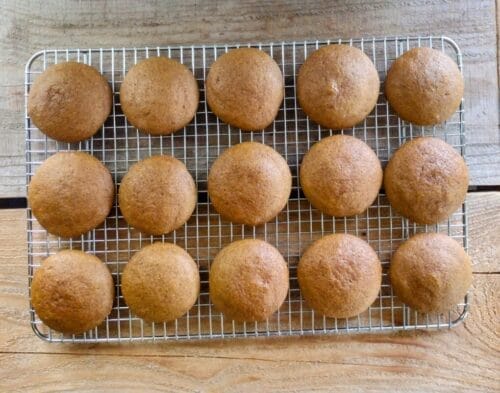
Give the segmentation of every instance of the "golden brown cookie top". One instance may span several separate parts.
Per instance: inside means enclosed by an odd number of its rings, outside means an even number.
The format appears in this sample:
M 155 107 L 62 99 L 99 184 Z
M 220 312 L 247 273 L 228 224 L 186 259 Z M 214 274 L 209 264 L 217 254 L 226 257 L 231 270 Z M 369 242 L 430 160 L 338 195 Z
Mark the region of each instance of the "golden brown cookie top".
M 121 277 L 121 288 L 126 302 L 132 312 L 149 322 L 162 322 L 174 320 L 185 314 L 196 302 L 199 292 L 200 283 L 198 267 L 189 254 L 182 248 L 174 244 L 157 242 L 142 248 L 139 252 L 134 254 L 126 266 Z
M 31 300 L 33 307 L 40 318 L 46 325 L 53 329 L 66 334 L 77 334 L 85 332 L 99 325 L 111 311 L 114 297 L 114 286 L 112 277 L 107 267 L 95 256 L 76 250 L 64 250 L 45 259 L 40 267 L 35 272 L 31 286 Z
M 184 65 L 175 60 L 164 57 L 154 57 L 141 61 L 131 68 L 126 75 L 120 89 L 120 99 L 121 107 L 129 122 L 142 131 L 155 135 L 166 135 L 181 129 L 189 123 L 195 116 L 199 100 L 198 85 L 191 71 Z
M 442 123 L 450 117 L 458 107 L 463 96 L 464 84 L 462 75 L 457 65 L 451 58 L 440 51 L 430 48 L 413 48 L 395 60 L 388 72 L 385 84 L 385 93 L 391 106 L 401 118 L 419 125 L 430 125 Z
M 34 215 L 38 221 L 48 232 L 63 237 L 74 237 L 85 233 L 101 224 L 105 219 L 112 207 L 114 199 L 114 186 L 110 171 L 97 159 L 85 152 L 59 152 L 46 159 L 34 174 L 28 187 L 28 201 Z
M 384 188 L 392 207 L 399 213 L 417 223 L 422 224 L 435 224 L 447 218 L 460 207 L 466 196 L 468 185 L 468 170 L 464 160 L 450 145 L 440 139 L 431 137 L 421 137 L 407 142 L 401 146 L 391 158 L 385 170 L 384 177 Z
M 255 142 L 245 142 L 234 146 L 223 152 L 213 164 L 210 170 L 208 178 L 208 191 L 212 204 L 221 216 L 235 223 L 250 225 L 260 225 L 274 218 L 285 206 L 291 191 L 292 178 L 290 170 L 284 158 L 277 152 L 269 146 Z
M 463 248 L 453 239 L 443 234 L 433 233 L 417 234 L 403 243 L 396 251 L 391 260 L 390 275 L 391 283 L 397 296 L 405 303 L 416 310 L 423 312 L 445 312 L 464 300 L 466 293 L 472 282 L 472 269 L 470 259 Z
M 381 264 L 374 250 L 363 240 L 354 236 L 346 234 L 334 234 L 323 237 L 312 244 L 300 259 L 297 272 L 301 292 L 307 304 L 316 311 L 329 317 L 344 318 L 355 316 L 367 309 L 376 299 L 380 289 L 382 276 Z
M 372 61 L 360 50 L 354 47 L 336 44 L 324 46 L 310 54 L 300 68 L 297 79 L 297 98 L 302 109 L 312 120 L 327 128 L 336 129 L 350 128 L 365 119 L 376 104 L 379 93 L 380 83 L 377 71 Z
M 197 197 L 197 190 L 193 178 L 183 163 L 172 156 L 153 156 L 142 160 L 132 166 L 122 180 L 119 190 L 119 204 L 121 212 L 129 225 L 147 234 L 158 235 L 170 232 L 180 227 L 189 219 L 195 208 Z
M 288 292 L 288 269 L 285 261 L 277 249 L 265 241 L 253 239 L 247 239 L 234 242 L 223 248 L 217 255 L 212 264 L 209 277 L 210 283 L 210 297 L 216 308 L 222 312 L 228 318 L 240 321 L 261 321 L 271 316 L 281 305 L 284 301 Z
M 66 142 L 76 142 L 84 140 L 94 135 L 102 125 L 111 111 L 112 103 L 112 91 L 106 79 L 93 67 L 81 63 L 71 62 L 65 62 L 50 66 L 36 79 L 30 89 L 28 100 L 28 113 L 34 123 L 43 133 L 56 140 Z
M 213 113 L 225 122 L 246 131 L 260 130 L 265 128 L 272 123 L 276 116 L 283 100 L 284 92 L 283 77 L 280 69 L 276 62 L 266 53 L 254 48 L 241 48 L 231 50 L 220 57 L 212 64 L 206 80 L 206 95 L 207 101 Z
M 383 173 L 380 162 L 372 149 L 364 142 L 351 136 L 343 135 L 335 135 L 324 139 L 314 144 L 304 157 L 300 167 L 300 180 L 304 193 L 313 206 L 326 214 L 334 216 L 350 216 L 362 213 L 371 205 L 376 198 L 382 183 Z

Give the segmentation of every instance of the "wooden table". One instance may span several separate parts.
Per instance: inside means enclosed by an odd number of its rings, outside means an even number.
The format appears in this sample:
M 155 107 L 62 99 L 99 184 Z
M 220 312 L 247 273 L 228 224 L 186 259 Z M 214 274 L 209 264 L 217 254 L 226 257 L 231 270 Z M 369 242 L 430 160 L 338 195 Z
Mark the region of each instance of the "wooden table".
M 2 139 L 0 146 L 0 195 L 2 208 L 22 204 L 25 193 L 23 116 L 24 110 L 23 79 L 24 64 L 34 51 L 51 47 L 109 47 L 159 45 L 178 43 L 246 42 L 290 39 L 442 34 L 455 38 L 463 52 L 466 95 L 467 160 L 471 175 L 471 191 L 468 195 L 470 252 L 474 265 L 473 302 L 471 315 L 463 325 L 449 331 L 431 332 L 418 331 L 393 334 L 233 340 L 201 342 L 112 345 L 66 345 L 48 344 L 35 337 L 29 325 L 24 209 L 0 209 L 0 391 L 98 390 L 225 391 L 477 391 L 500 391 L 499 329 L 500 257 L 500 162 L 498 88 L 498 4 L 493 0 L 446 0 L 370 1 L 353 0 L 308 2 L 304 0 L 281 2 L 205 2 L 179 1 L 166 4 L 156 1 L 139 2 L 127 1 L 24 1 L 0 0 L 0 128 Z

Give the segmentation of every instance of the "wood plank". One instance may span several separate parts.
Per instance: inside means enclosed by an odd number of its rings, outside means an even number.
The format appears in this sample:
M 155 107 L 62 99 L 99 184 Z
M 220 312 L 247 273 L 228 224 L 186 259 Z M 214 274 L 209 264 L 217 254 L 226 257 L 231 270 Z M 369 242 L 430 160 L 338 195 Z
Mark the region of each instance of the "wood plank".
M 496 0 L 496 21 L 497 41 L 497 77 L 500 82 L 500 38 L 499 40 L 500 34 L 500 0 Z
M 3 251 L 0 255 L 0 352 L 79 352 L 82 346 L 61 345 L 47 344 L 36 337 L 29 326 L 25 232 L 25 209 L 0 210 L 0 247 Z M 472 193 L 468 195 L 467 203 L 469 212 L 469 249 L 473 260 L 475 273 L 500 273 L 500 234 L 498 230 L 500 223 L 500 193 Z M 162 354 L 165 348 L 171 349 L 175 347 L 178 354 L 197 353 L 201 346 L 218 350 L 227 346 L 226 341 L 205 344 L 193 343 L 182 344 L 174 343 L 169 343 L 158 345 L 126 345 L 122 346 L 108 345 L 98 345 L 98 351 L 109 353 L 149 353 Z M 274 340 L 258 340 L 253 344 L 242 344 L 245 352 L 255 345 L 265 348 Z M 474 304 L 481 305 L 477 300 L 478 295 L 474 293 Z M 87 346 L 83 348 L 91 349 L 96 346 Z M 284 339 L 276 342 L 288 342 Z M 250 343 L 255 341 L 241 340 Z M 383 334 L 379 337 L 388 337 Z
M 0 360 L 4 366 L 0 370 L 0 390 L 51 391 L 56 387 L 63 390 L 97 390 L 102 391 L 121 389 L 180 391 L 253 391 L 257 390 L 290 391 L 354 391 L 386 391 L 389 385 L 405 391 L 455 391 L 462 392 L 497 391 L 500 384 L 500 363 L 498 359 L 498 314 L 500 283 L 498 256 L 500 208 L 500 193 L 475 193 L 468 196 L 470 220 L 470 251 L 475 263 L 472 312 L 464 325 L 448 331 L 434 332 L 404 332 L 393 334 L 236 340 L 193 342 L 178 342 L 112 345 L 61 345 L 45 343 L 34 336 L 29 326 L 27 307 L 25 229 L 25 210 L 0 210 L 0 248 L 4 251 L 0 256 Z
M 474 272 L 493 273 L 500 273 L 500 192 L 485 193 L 481 192 L 479 193 L 469 193 L 467 199 L 469 237 L 468 248 L 468 252 L 472 259 Z
M 56 390 L 108 391 L 120 389 L 142 391 L 168 391 L 233 392 L 278 391 L 289 392 L 332 391 L 347 392 L 358 391 L 387 392 L 387 389 L 409 392 L 496 392 L 500 386 L 500 370 L 497 315 L 499 302 L 500 276 L 479 274 L 474 277 L 475 303 L 470 317 L 464 325 L 449 331 L 435 332 L 406 332 L 398 334 L 264 339 L 253 339 L 212 343 L 172 343 L 137 345 L 78 347 L 64 346 L 74 354 L 24 353 L 2 353 L 0 357 L 3 366 L 0 370 L 0 391 L 20 390 L 43 392 Z M 59 351 L 59 346 L 45 344 L 46 351 Z
M 468 140 L 467 156 L 473 185 L 500 185 L 500 164 L 496 27 L 495 0 L 463 0 L 452 2 L 443 0 L 377 1 L 368 3 L 361 0 L 338 0 L 334 5 L 329 1 L 306 2 L 298 0 L 286 2 L 266 2 L 265 7 L 259 1 L 233 2 L 208 2 L 184 1 L 170 2 L 168 7 L 153 1 L 139 3 L 129 0 L 117 4 L 111 1 L 95 2 L 65 2 L 33 0 L 24 2 L 6 0 L 0 4 L 0 51 L 3 55 L 0 59 L 0 129 L 4 142 L 0 147 L 0 197 L 25 195 L 24 178 L 24 138 L 23 127 L 24 99 L 23 93 L 24 65 L 31 54 L 40 49 L 50 47 L 93 47 L 163 45 L 177 43 L 196 43 L 261 41 L 312 38 L 363 37 L 391 35 L 445 34 L 454 38 L 462 49 L 464 58 L 466 89 L 465 105 Z

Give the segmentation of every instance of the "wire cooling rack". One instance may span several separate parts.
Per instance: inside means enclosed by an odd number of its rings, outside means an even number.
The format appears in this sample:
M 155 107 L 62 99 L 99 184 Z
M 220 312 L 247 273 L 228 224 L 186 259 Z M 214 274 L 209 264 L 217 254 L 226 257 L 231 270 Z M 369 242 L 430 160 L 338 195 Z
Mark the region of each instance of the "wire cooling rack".
M 366 332 L 451 327 L 465 318 L 469 305 L 467 298 L 446 314 L 420 314 L 401 303 L 394 295 L 387 276 L 390 257 L 400 243 L 417 232 L 443 232 L 456 239 L 467 249 L 467 221 L 465 205 L 445 222 L 432 226 L 417 225 L 398 215 L 392 210 L 385 195 L 380 194 L 372 206 L 363 214 L 348 218 L 335 218 L 324 216 L 311 206 L 300 190 L 298 179 L 299 165 L 303 156 L 313 143 L 334 133 L 344 133 L 361 139 L 373 148 L 384 166 L 396 149 L 407 140 L 422 135 L 441 137 L 464 156 L 465 141 L 462 103 L 458 111 L 443 125 L 435 127 L 418 127 L 403 121 L 393 113 L 383 95 L 383 84 L 388 70 L 395 58 L 413 47 L 428 46 L 445 52 L 462 68 L 461 54 L 456 44 L 447 37 L 405 37 L 268 43 L 264 44 L 171 46 L 150 48 L 75 49 L 45 50 L 36 53 L 27 63 L 25 77 L 26 99 L 34 79 L 51 64 L 71 60 L 87 63 L 97 68 L 108 80 L 114 92 L 112 113 L 100 131 L 91 139 L 75 144 L 59 143 L 44 136 L 25 114 L 27 184 L 42 162 L 57 151 L 68 150 L 86 151 L 101 160 L 111 171 L 117 188 L 130 166 L 139 160 L 155 154 L 173 155 L 185 163 L 198 185 L 199 201 L 192 217 L 182 228 L 168 235 L 156 237 L 145 236 L 128 226 L 121 215 L 116 202 L 109 216 L 100 227 L 78 238 L 63 239 L 47 234 L 27 208 L 28 267 L 30 289 L 33 274 L 44 258 L 63 248 L 80 249 L 94 254 L 106 263 L 112 273 L 116 286 L 116 296 L 112 312 L 102 325 L 81 335 L 68 336 L 53 331 L 44 325 L 31 307 L 31 324 L 36 334 L 45 340 L 63 342 L 97 342 L 212 338 Z M 383 281 L 379 296 L 369 309 L 356 317 L 348 319 L 326 318 L 313 312 L 301 299 L 297 279 L 296 268 L 300 255 L 315 240 L 329 233 L 350 233 L 365 239 L 376 250 L 383 265 Z M 360 125 L 338 132 L 324 129 L 308 119 L 297 104 L 295 91 L 297 71 L 308 55 L 319 47 L 330 43 L 342 43 L 360 48 L 372 59 L 379 73 L 382 87 L 376 108 Z M 275 220 L 257 228 L 232 224 L 221 219 L 209 202 L 207 194 L 207 177 L 210 166 L 220 153 L 230 146 L 250 139 L 270 145 L 286 158 L 293 175 L 293 188 L 288 204 Z M 268 241 L 279 249 L 287 261 L 290 269 L 290 289 L 285 302 L 278 312 L 265 322 L 239 323 L 226 319 L 211 305 L 208 293 L 208 278 L 210 263 L 220 249 L 235 239 L 258 238 Z M 220 121 L 209 109 L 205 99 L 204 82 L 211 64 L 226 51 L 241 46 L 256 47 L 266 52 L 278 63 L 284 76 L 285 98 L 276 120 L 266 130 L 251 133 L 243 132 Z M 120 292 L 120 273 L 132 254 L 153 241 L 173 242 L 185 248 L 198 263 L 201 277 L 201 292 L 197 302 L 186 315 L 171 323 L 149 324 L 131 314 Z M 159 55 L 177 59 L 193 71 L 200 87 L 200 103 L 195 118 L 186 128 L 169 136 L 153 136 L 141 133 L 128 123 L 121 110 L 119 99 L 120 85 L 129 68 L 142 59 Z

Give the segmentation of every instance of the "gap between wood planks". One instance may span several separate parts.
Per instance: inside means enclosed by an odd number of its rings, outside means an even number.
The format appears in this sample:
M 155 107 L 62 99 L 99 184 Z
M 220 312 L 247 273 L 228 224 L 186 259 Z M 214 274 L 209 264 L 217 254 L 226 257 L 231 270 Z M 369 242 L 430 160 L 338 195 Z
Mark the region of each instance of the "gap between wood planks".
M 0 209 L 18 209 L 27 207 L 27 199 L 24 197 L 13 197 L 11 198 L 0 198 Z M 468 188 L 468 193 L 483 192 L 491 192 L 500 191 L 500 185 L 489 185 L 485 186 L 472 186 Z

